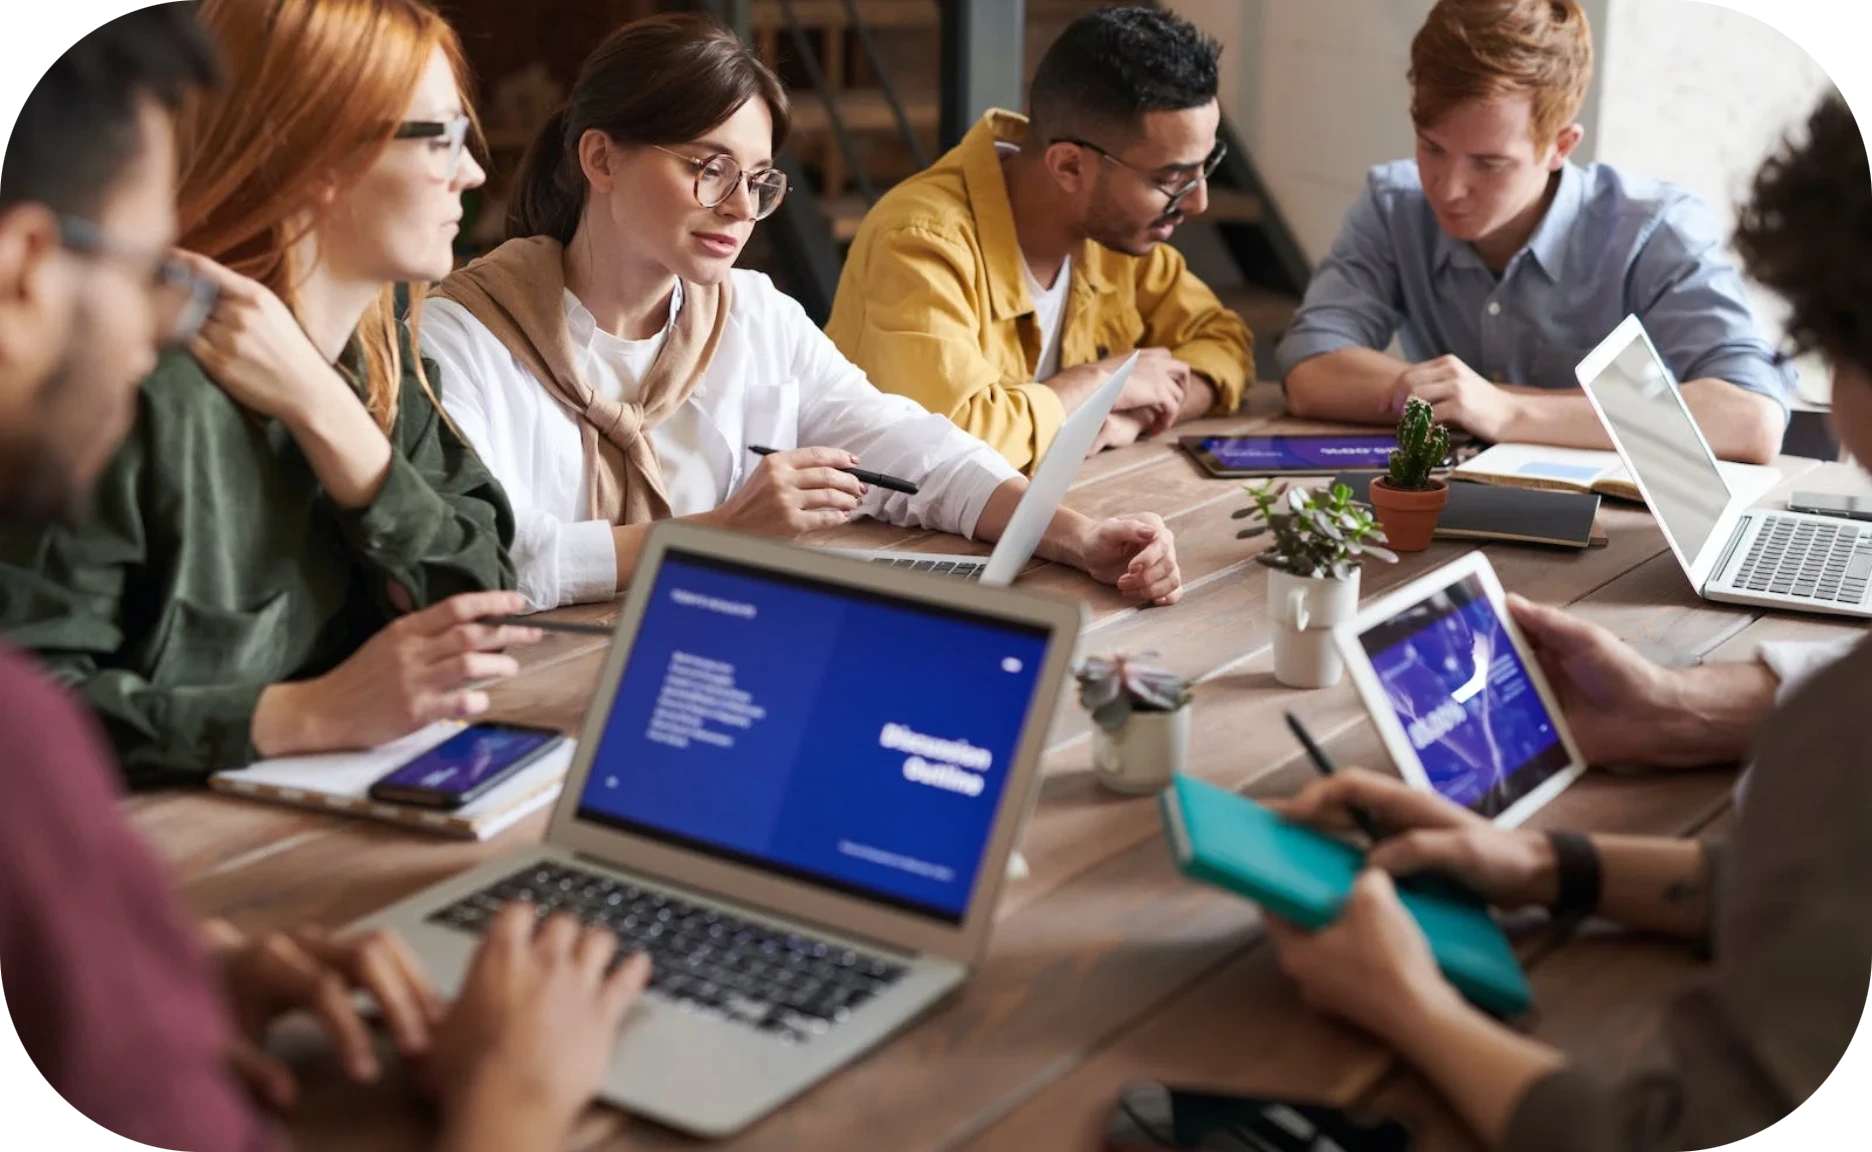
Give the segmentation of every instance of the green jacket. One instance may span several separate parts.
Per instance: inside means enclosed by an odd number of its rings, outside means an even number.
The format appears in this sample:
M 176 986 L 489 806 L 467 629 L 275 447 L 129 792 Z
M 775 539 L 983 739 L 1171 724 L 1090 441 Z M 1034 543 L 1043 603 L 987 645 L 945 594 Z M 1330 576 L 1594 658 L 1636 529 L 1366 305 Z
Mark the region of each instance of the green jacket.
M 142 387 L 135 428 L 99 483 L 94 510 L 81 526 L 0 528 L 0 635 L 35 653 L 98 712 L 132 786 L 201 783 L 209 773 L 256 759 L 249 732 L 257 698 L 271 684 L 320 675 L 344 660 L 399 613 L 387 597 L 390 580 L 402 585 L 419 608 L 461 592 L 514 587 L 512 511 L 496 481 L 443 421 L 408 368 L 402 383 L 390 472 L 372 504 L 346 511 L 328 499 L 302 451 L 279 421 L 259 419 L 224 393 L 190 355 L 172 351 Z

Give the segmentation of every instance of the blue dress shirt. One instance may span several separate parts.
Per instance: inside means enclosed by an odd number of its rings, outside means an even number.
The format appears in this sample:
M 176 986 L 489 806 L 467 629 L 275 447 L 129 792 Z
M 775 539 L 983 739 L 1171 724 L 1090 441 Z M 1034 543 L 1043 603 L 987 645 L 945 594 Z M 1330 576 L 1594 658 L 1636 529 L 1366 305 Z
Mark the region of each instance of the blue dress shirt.
M 1722 255 L 1722 233 L 1704 202 L 1685 190 L 1602 165 L 1565 165 L 1550 208 L 1526 245 L 1497 277 L 1467 242 L 1452 240 L 1440 229 L 1421 186 L 1415 160 L 1375 167 L 1327 257 L 1313 275 L 1303 303 L 1277 349 L 1282 378 L 1307 359 L 1351 346 L 1387 350 L 1395 334 L 1405 358 L 1415 363 L 1454 353 L 1486 380 L 1552 389 L 1577 388 L 1574 366 L 1629 314 L 1637 314 L 1678 381 L 1716 377 L 1775 400 L 1785 409 L 1795 390 L 1792 367 L 1778 360 L 1759 329 L 1738 270 Z

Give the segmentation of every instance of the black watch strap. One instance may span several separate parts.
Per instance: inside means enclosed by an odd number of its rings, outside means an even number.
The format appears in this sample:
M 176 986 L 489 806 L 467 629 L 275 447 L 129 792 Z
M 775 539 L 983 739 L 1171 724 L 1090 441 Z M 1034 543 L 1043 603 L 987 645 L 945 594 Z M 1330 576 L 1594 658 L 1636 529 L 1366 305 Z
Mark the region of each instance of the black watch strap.
M 1545 833 L 1553 848 L 1556 864 L 1557 896 L 1549 910 L 1556 921 L 1576 923 L 1597 911 L 1602 894 L 1602 874 L 1599 854 L 1588 836 L 1572 832 L 1550 831 Z

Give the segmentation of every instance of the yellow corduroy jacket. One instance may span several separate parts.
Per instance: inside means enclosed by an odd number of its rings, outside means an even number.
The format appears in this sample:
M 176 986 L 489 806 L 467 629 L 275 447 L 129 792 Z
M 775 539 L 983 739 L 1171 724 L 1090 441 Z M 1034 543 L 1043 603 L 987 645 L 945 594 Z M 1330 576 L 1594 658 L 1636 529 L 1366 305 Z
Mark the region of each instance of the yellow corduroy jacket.
M 866 215 L 845 264 L 826 334 L 882 390 L 904 394 L 995 447 L 1012 465 L 1029 473 L 1050 444 L 1065 414 L 1056 392 L 1034 379 L 1042 348 L 996 142 L 1020 143 L 1027 123 L 1022 115 L 991 109 L 958 145 L 929 169 L 895 187 Z M 1061 344 L 1061 369 L 1146 347 L 1164 347 L 1216 384 L 1219 415 L 1237 407 L 1253 362 L 1251 332 L 1187 267 L 1176 249 L 1160 243 L 1145 257 L 1132 257 L 1089 242 L 1073 257 Z

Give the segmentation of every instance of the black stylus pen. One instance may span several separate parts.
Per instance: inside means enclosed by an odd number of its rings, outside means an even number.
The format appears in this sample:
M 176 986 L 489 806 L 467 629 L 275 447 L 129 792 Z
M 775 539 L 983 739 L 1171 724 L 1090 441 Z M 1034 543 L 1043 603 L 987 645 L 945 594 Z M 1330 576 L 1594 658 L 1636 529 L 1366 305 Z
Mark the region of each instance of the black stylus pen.
M 837 470 L 851 475 L 863 482 L 890 490 L 910 495 L 916 495 L 919 491 L 918 485 L 912 482 L 888 475 L 854 467 L 837 468 Z M 773 454 L 780 450 L 769 447 L 749 444 L 748 451 L 761 456 Z
M 1290 711 L 1283 713 L 1290 729 L 1301 744 L 1321 776 L 1331 776 L 1336 772 L 1336 766 L 1327 754 L 1317 743 L 1296 715 Z M 1355 805 L 1348 805 L 1349 814 L 1362 831 L 1374 844 L 1383 839 L 1386 835 L 1369 813 Z
M 611 637 L 615 634 L 615 626 L 545 619 L 522 615 L 503 615 L 483 618 L 483 623 L 538 629 L 544 631 L 596 636 Z
M 1409 883 L 1421 891 L 1428 891 L 1481 904 L 1488 902 L 1464 881 L 1442 872 L 1427 872 L 1412 877 Z M 1284 712 L 1288 725 L 1322 776 L 1331 776 L 1336 770 L 1335 764 L 1292 712 Z M 1356 805 L 1347 805 L 1349 815 L 1374 845 L 1388 835 L 1368 812 Z

